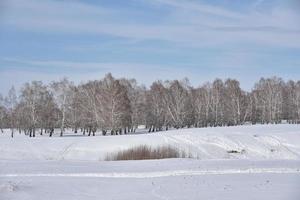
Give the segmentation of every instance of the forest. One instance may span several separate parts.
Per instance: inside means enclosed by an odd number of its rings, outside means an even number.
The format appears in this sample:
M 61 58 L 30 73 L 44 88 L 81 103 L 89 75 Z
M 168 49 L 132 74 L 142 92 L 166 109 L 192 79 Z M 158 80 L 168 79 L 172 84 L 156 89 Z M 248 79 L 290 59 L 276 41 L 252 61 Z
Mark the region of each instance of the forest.
M 104 78 L 76 85 L 66 78 L 46 84 L 40 81 L 33 81 L 29 83 L 25 83 L 18 92 L 13 86 L 5 97 L 0 94 L 0 133 L 5 129 L 11 129 L 11 138 L 16 133 L 24 134 L 34 138 L 37 134 L 53 136 L 55 129 L 59 129 L 62 137 L 66 130 L 71 130 L 75 133 L 92 136 L 99 132 L 103 135 L 114 135 L 127 134 L 135 131 L 139 125 L 144 125 L 149 132 L 153 132 L 171 129 L 198 127 L 232 126 L 245 124 L 268 123 L 300 123 L 300 81 L 290 80 L 286 82 L 279 77 L 262 78 L 255 83 L 251 91 L 245 91 L 241 89 L 239 81 L 234 79 L 221 80 L 217 78 L 212 82 L 208 82 L 198 87 L 191 86 L 188 79 L 167 81 L 156 81 L 148 88 L 143 85 L 139 85 L 135 79 L 117 79 L 108 73 Z

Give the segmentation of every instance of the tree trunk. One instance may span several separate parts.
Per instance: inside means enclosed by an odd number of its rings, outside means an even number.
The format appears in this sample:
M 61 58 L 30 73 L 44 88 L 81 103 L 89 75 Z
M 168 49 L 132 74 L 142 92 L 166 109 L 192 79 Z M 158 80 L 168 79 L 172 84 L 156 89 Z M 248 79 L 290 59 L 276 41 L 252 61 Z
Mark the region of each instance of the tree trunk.
M 91 131 L 92 131 L 90 127 L 88 131 L 88 136 L 91 136 Z
M 49 137 L 52 137 L 54 130 L 54 128 L 52 128 L 50 132 Z
M 32 137 L 35 137 L 35 128 L 33 128 Z

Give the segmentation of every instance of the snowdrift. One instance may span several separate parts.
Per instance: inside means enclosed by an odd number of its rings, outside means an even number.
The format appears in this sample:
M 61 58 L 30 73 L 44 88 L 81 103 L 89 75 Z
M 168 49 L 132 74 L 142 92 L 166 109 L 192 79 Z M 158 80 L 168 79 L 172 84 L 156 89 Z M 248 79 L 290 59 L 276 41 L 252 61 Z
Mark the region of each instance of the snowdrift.
M 300 156 L 300 125 L 295 125 L 283 124 L 281 125 L 262 125 L 227 127 L 182 129 L 146 134 L 111 136 L 81 137 L 83 136 L 52 137 L 54 138 L 42 137 L 30 138 L 25 136 L 16 134 L 16 138 L 10 138 L 8 134 L 0 134 L 0 160 L 60 160 L 95 161 L 104 160 L 108 154 L 140 145 L 158 146 L 169 145 L 184 151 L 194 158 L 206 160 L 213 159 L 247 159 L 262 160 L 266 159 L 285 160 L 299 160 Z

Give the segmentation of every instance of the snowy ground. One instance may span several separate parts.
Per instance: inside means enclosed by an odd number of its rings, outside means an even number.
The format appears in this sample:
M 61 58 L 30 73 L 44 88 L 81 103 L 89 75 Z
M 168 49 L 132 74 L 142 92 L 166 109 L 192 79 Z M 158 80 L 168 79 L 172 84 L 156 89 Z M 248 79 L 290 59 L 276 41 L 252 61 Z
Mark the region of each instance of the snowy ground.
M 30 138 L 18 135 L 12 140 L 7 133 L 0 136 L 0 199 L 28 199 L 32 200 L 39 199 L 131 199 L 240 199 L 300 200 L 300 125 L 258 125 L 256 126 L 249 126 L 177 130 L 150 134 L 123 136 L 89 137 L 73 136 L 49 138 L 45 137 Z M 143 161 L 120 161 L 108 162 L 103 160 L 106 155 L 120 149 L 125 149 L 140 144 L 159 145 L 168 144 L 187 151 L 197 159 L 174 159 Z M 227 153 L 233 150 L 241 153 Z

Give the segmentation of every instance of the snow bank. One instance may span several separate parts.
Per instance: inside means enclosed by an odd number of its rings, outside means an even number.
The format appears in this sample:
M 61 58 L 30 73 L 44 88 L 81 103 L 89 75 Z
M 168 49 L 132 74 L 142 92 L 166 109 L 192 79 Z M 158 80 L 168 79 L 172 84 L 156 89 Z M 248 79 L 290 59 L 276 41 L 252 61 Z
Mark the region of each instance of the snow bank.
M 300 125 L 292 125 L 284 124 L 282 125 L 260 125 L 248 126 L 186 129 L 174 130 L 149 134 L 141 134 L 133 135 L 84 137 L 80 136 L 66 137 L 56 137 L 52 138 L 44 137 L 29 138 L 17 134 L 15 138 L 10 138 L 8 134 L 0 134 L 0 160 L 83 160 L 96 161 L 104 159 L 107 154 L 117 151 L 140 145 L 148 145 L 152 146 L 163 145 L 170 145 L 185 151 L 194 157 L 200 159 L 279 159 L 299 160 L 300 156 Z

